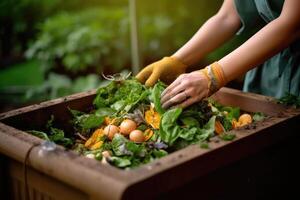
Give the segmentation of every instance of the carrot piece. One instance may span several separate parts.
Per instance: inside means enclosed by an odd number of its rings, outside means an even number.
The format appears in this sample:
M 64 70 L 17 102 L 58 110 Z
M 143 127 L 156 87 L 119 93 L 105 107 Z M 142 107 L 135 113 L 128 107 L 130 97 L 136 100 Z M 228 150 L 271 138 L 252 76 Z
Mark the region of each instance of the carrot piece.
M 217 120 L 215 122 L 215 132 L 219 135 L 223 133 L 224 131 L 225 133 L 225 130 L 221 122 Z
M 152 137 L 154 133 L 153 130 L 149 129 L 147 129 L 146 131 L 145 129 L 144 136 L 144 140 L 147 141 Z

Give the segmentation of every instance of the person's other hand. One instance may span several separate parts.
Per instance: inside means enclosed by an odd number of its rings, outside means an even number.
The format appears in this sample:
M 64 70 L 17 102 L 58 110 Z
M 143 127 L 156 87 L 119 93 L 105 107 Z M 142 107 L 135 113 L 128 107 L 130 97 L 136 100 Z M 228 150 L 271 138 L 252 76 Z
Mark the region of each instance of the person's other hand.
M 175 107 L 180 107 L 184 108 L 189 106 L 199 101 L 208 96 L 209 90 L 209 80 L 207 76 L 203 73 L 199 71 L 195 71 L 190 73 L 180 75 L 174 82 L 163 91 L 161 101 L 162 107 L 166 109 L 167 108 L 177 106 Z
M 166 109 L 167 108 L 176 106 L 184 108 L 189 106 L 213 94 L 226 84 L 228 82 L 223 71 L 222 66 L 217 62 L 215 62 L 201 70 L 179 76 L 172 84 L 163 91 L 161 101 L 162 107 Z
M 142 71 L 138 73 L 136 77 L 141 83 L 145 83 L 145 85 L 149 87 L 154 85 L 158 80 L 160 80 L 167 84 L 169 84 L 177 78 L 180 74 L 184 73 L 187 67 L 187 66 L 177 59 L 178 58 L 172 57 L 164 57 L 164 58 L 145 67 Z

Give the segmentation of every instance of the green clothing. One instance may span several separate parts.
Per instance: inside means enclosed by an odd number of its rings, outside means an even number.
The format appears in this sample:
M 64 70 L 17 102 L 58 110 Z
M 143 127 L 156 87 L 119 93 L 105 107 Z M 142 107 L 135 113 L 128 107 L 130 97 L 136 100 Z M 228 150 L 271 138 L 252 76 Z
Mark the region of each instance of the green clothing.
M 246 92 L 252 92 L 274 97 L 279 98 L 283 96 L 287 93 L 289 93 L 300 96 L 300 40 L 297 40 L 287 48 L 263 63 L 262 65 L 255 68 L 247 73 L 245 78 L 243 90 Z M 237 34 L 263 26 L 275 19 L 280 15 L 283 6 L 284 0 L 235 0 L 236 9 L 240 17 L 242 23 L 242 27 Z M 273 33 L 277 35 L 281 33 Z

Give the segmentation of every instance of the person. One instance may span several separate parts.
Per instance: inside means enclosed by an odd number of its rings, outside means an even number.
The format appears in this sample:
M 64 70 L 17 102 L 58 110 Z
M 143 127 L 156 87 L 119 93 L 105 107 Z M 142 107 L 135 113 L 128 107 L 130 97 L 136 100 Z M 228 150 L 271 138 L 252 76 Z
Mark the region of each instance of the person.
M 167 108 L 175 106 L 186 107 L 207 97 L 213 94 L 230 81 L 242 75 L 247 72 L 244 82 L 243 91 L 259 93 L 265 95 L 279 98 L 289 93 L 299 96 L 300 91 L 300 0 L 225 0 L 218 12 L 205 23 L 189 41 L 170 57 L 166 57 L 145 67 L 136 77 L 136 78 L 147 86 L 151 86 L 160 80 L 170 85 L 163 91 L 161 101 L 163 107 Z M 211 64 L 203 69 L 189 73 L 185 73 L 186 69 L 191 66 L 235 35 L 247 31 L 253 30 L 255 28 L 259 29 L 256 33 L 240 46 L 236 49 L 218 61 Z

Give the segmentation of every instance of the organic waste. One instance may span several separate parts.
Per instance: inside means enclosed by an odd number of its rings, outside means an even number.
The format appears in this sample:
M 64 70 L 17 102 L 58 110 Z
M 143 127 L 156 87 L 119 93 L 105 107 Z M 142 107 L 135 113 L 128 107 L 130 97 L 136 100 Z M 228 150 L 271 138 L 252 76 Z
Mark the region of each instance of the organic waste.
M 236 107 L 223 106 L 211 99 L 207 99 L 193 105 L 185 109 L 179 108 L 173 108 L 168 110 L 164 110 L 161 105 L 160 100 L 161 93 L 167 87 L 162 82 L 158 82 L 154 87 L 148 88 L 143 85 L 133 78 L 127 77 L 110 77 L 110 82 L 97 90 L 97 94 L 93 102 L 93 108 L 88 112 L 84 112 L 68 108 L 73 117 L 71 121 L 74 131 L 71 138 L 65 137 L 64 131 L 53 126 L 53 116 L 49 121 L 46 127 L 45 131 L 28 131 L 32 134 L 41 138 L 55 142 L 86 156 L 123 169 L 136 167 L 149 162 L 192 144 L 198 144 L 203 148 L 209 148 L 208 142 L 211 137 L 218 136 L 222 139 L 227 140 L 233 140 L 235 135 L 227 133 L 227 131 L 250 124 L 254 121 L 262 120 L 265 116 L 261 113 L 257 113 L 251 116 L 249 113 L 241 113 L 240 109 Z

